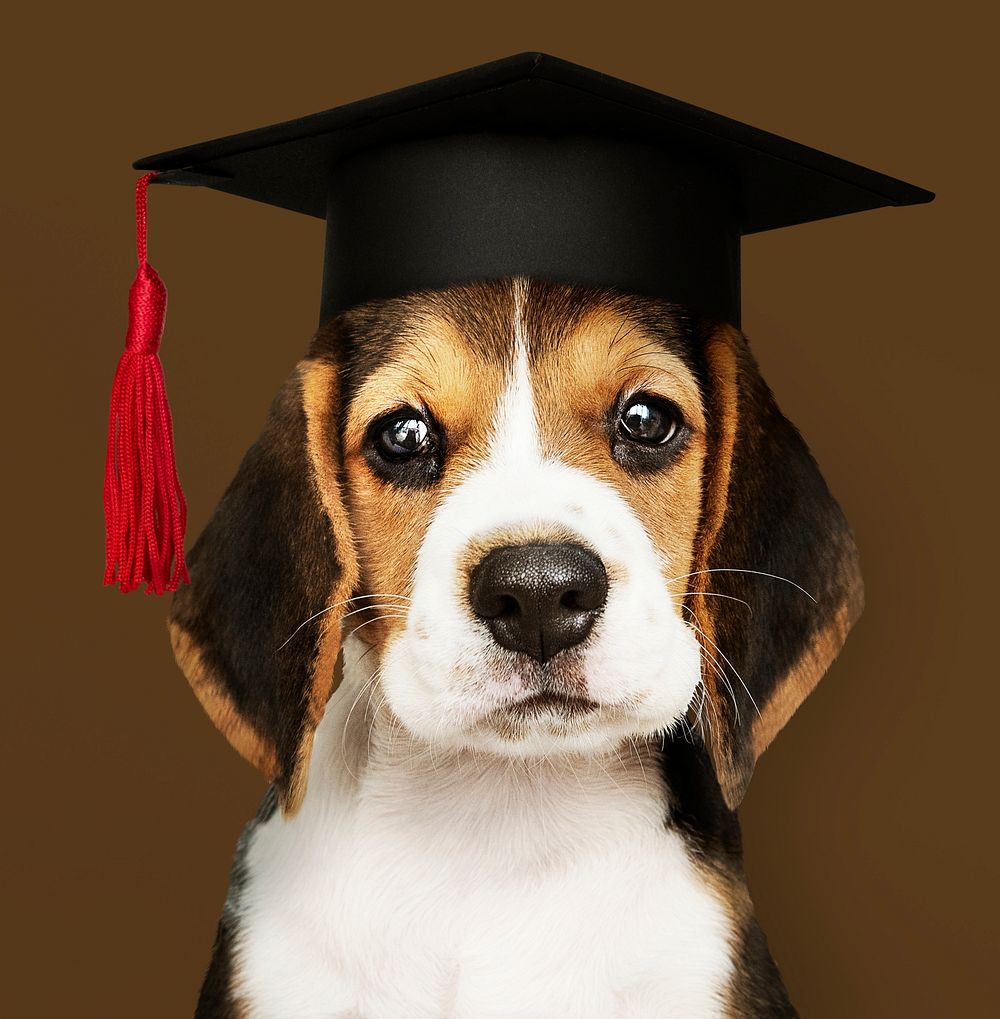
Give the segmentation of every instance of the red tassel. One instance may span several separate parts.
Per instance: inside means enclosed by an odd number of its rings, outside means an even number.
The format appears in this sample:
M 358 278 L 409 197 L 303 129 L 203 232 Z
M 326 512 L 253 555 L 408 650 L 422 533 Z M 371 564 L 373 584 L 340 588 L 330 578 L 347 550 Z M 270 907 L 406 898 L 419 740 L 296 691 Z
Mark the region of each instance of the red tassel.
M 129 592 L 146 583 L 147 593 L 173 591 L 189 578 L 183 555 L 187 508 L 176 470 L 173 447 L 172 422 L 158 352 L 164 324 L 168 292 L 154 269 L 146 261 L 147 186 L 154 173 L 141 177 L 136 186 L 137 242 L 138 270 L 129 294 L 129 327 L 112 388 L 104 488 L 106 535 L 105 585 L 117 582 L 122 592 Z

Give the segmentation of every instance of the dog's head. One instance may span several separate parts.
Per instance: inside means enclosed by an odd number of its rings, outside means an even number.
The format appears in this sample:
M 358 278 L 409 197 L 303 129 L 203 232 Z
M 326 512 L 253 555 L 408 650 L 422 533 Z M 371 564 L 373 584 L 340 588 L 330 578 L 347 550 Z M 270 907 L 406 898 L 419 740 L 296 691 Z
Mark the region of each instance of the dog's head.
M 238 750 L 275 782 L 287 810 L 301 802 L 312 736 L 330 693 L 342 631 L 348 628 L 372 648 L 372 671 L 394 716 L 418 741 L 508 755 L 596 752 L 687 723 L 704 738 L 728 805 L 738 804 L 758 756 L 832 662 L 861 606 L 861 586 L 853 540 L 803 441 L 777 408 L 740 333 L 730 326 L 697 321 L 664 302 L 514 279 L 367 305 L 341 316 L 319 334 L 272 407 L 271 416 L 191 555 L 191 585 L 175 597 L 171 629 L 179 662 L 210 716 Z

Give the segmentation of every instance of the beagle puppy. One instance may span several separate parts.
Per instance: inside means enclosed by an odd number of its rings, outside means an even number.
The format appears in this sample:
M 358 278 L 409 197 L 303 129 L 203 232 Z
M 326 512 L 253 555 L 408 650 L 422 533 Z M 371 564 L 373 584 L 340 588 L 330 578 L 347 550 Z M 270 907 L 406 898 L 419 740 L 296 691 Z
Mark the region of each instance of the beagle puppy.
M 656 299 L 513 278 L 372 303 L 341 314 L 320 331 L 278 396 L 264 428 L 191 555 L 191 584 L 175 596 L 170 627 L 178 662 L 216 726 L 273 784 L 242 836 L 197 1016 L 201 1019 L 587 1019 L 795 1015 L 752 908 L 742 868 L 738 807 L 757 759 L 836 656 L 863 603 L 856 551 L 848 526 L 797 431 L 778 410 L 740 331 Z

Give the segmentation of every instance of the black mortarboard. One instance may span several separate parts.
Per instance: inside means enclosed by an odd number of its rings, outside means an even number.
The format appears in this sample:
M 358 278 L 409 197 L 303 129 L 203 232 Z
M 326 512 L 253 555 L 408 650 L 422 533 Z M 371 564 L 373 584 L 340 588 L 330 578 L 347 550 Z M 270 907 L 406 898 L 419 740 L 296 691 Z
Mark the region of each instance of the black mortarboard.
M 526 53 L 285 123 L 146 157 L 133 164 L 148 173 L 137 184 L 138 272 L 130 298 L 130 328 L 113 389 L 105 483 L 107 551 L 105 580 L 130 591 L 145 581 L 153 591 L 173 590 L 186 576 L 183 552 L 185 508 L 174 466 L 170 420 L 157 353 L 167 294 L 145 255 L 145 201 L 148 182 L 202 185 L 327 220 L 321 319 L 364 301 L 467 282 L 518 275 L 616 288 L 637 294 L 662 297 L 738 326 L 740 317 L 740 236 L 877 207 L 928 202 L 934 195 L 913 185 L 617 79 L 543 54 Z
M 200 184 L 327 220 L 327 239 L 322 306 L 323 318 L 363 301 L 475 280 L 520 275 L 612 287 L 687 304 L 696 310 L 740 324 L 739 242 L 742 235 L 878 207 L 928 202 L 934 196 L 921 188 L 612 77 L 539 53 L 525 53 L 292 121 L 139 159 L 135 168 L 157 172 L 157 182 Z

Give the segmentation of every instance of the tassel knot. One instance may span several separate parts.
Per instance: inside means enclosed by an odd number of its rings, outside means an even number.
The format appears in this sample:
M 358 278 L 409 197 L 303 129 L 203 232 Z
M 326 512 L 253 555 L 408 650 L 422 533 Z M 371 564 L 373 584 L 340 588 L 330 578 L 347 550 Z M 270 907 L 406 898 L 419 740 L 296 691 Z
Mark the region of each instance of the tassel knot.
M 158 352 L 164 328 L 167 298 L 167 291 L 157 272 L 147 263 L 140 266 L 129 292 L 129 324 L 126 336 L 126 350 L 138 354 L 154 354 Z
M 158 351 L 165 321 L 167 291 L 156 271 L 146 262 L 146 191 L 153 174 L 146 174 L 136 184 L 138 270 L 129 295 L 129 327 L 112 388 L 104 489 L 106 532 L 105 584 L 116 584 L 126 593 L 146 583 L 148 592 L 172 591 L 188 579 L 183 550 L 186 521 L 186 505 L 176 470 L 173 447 L 172 422 Z

